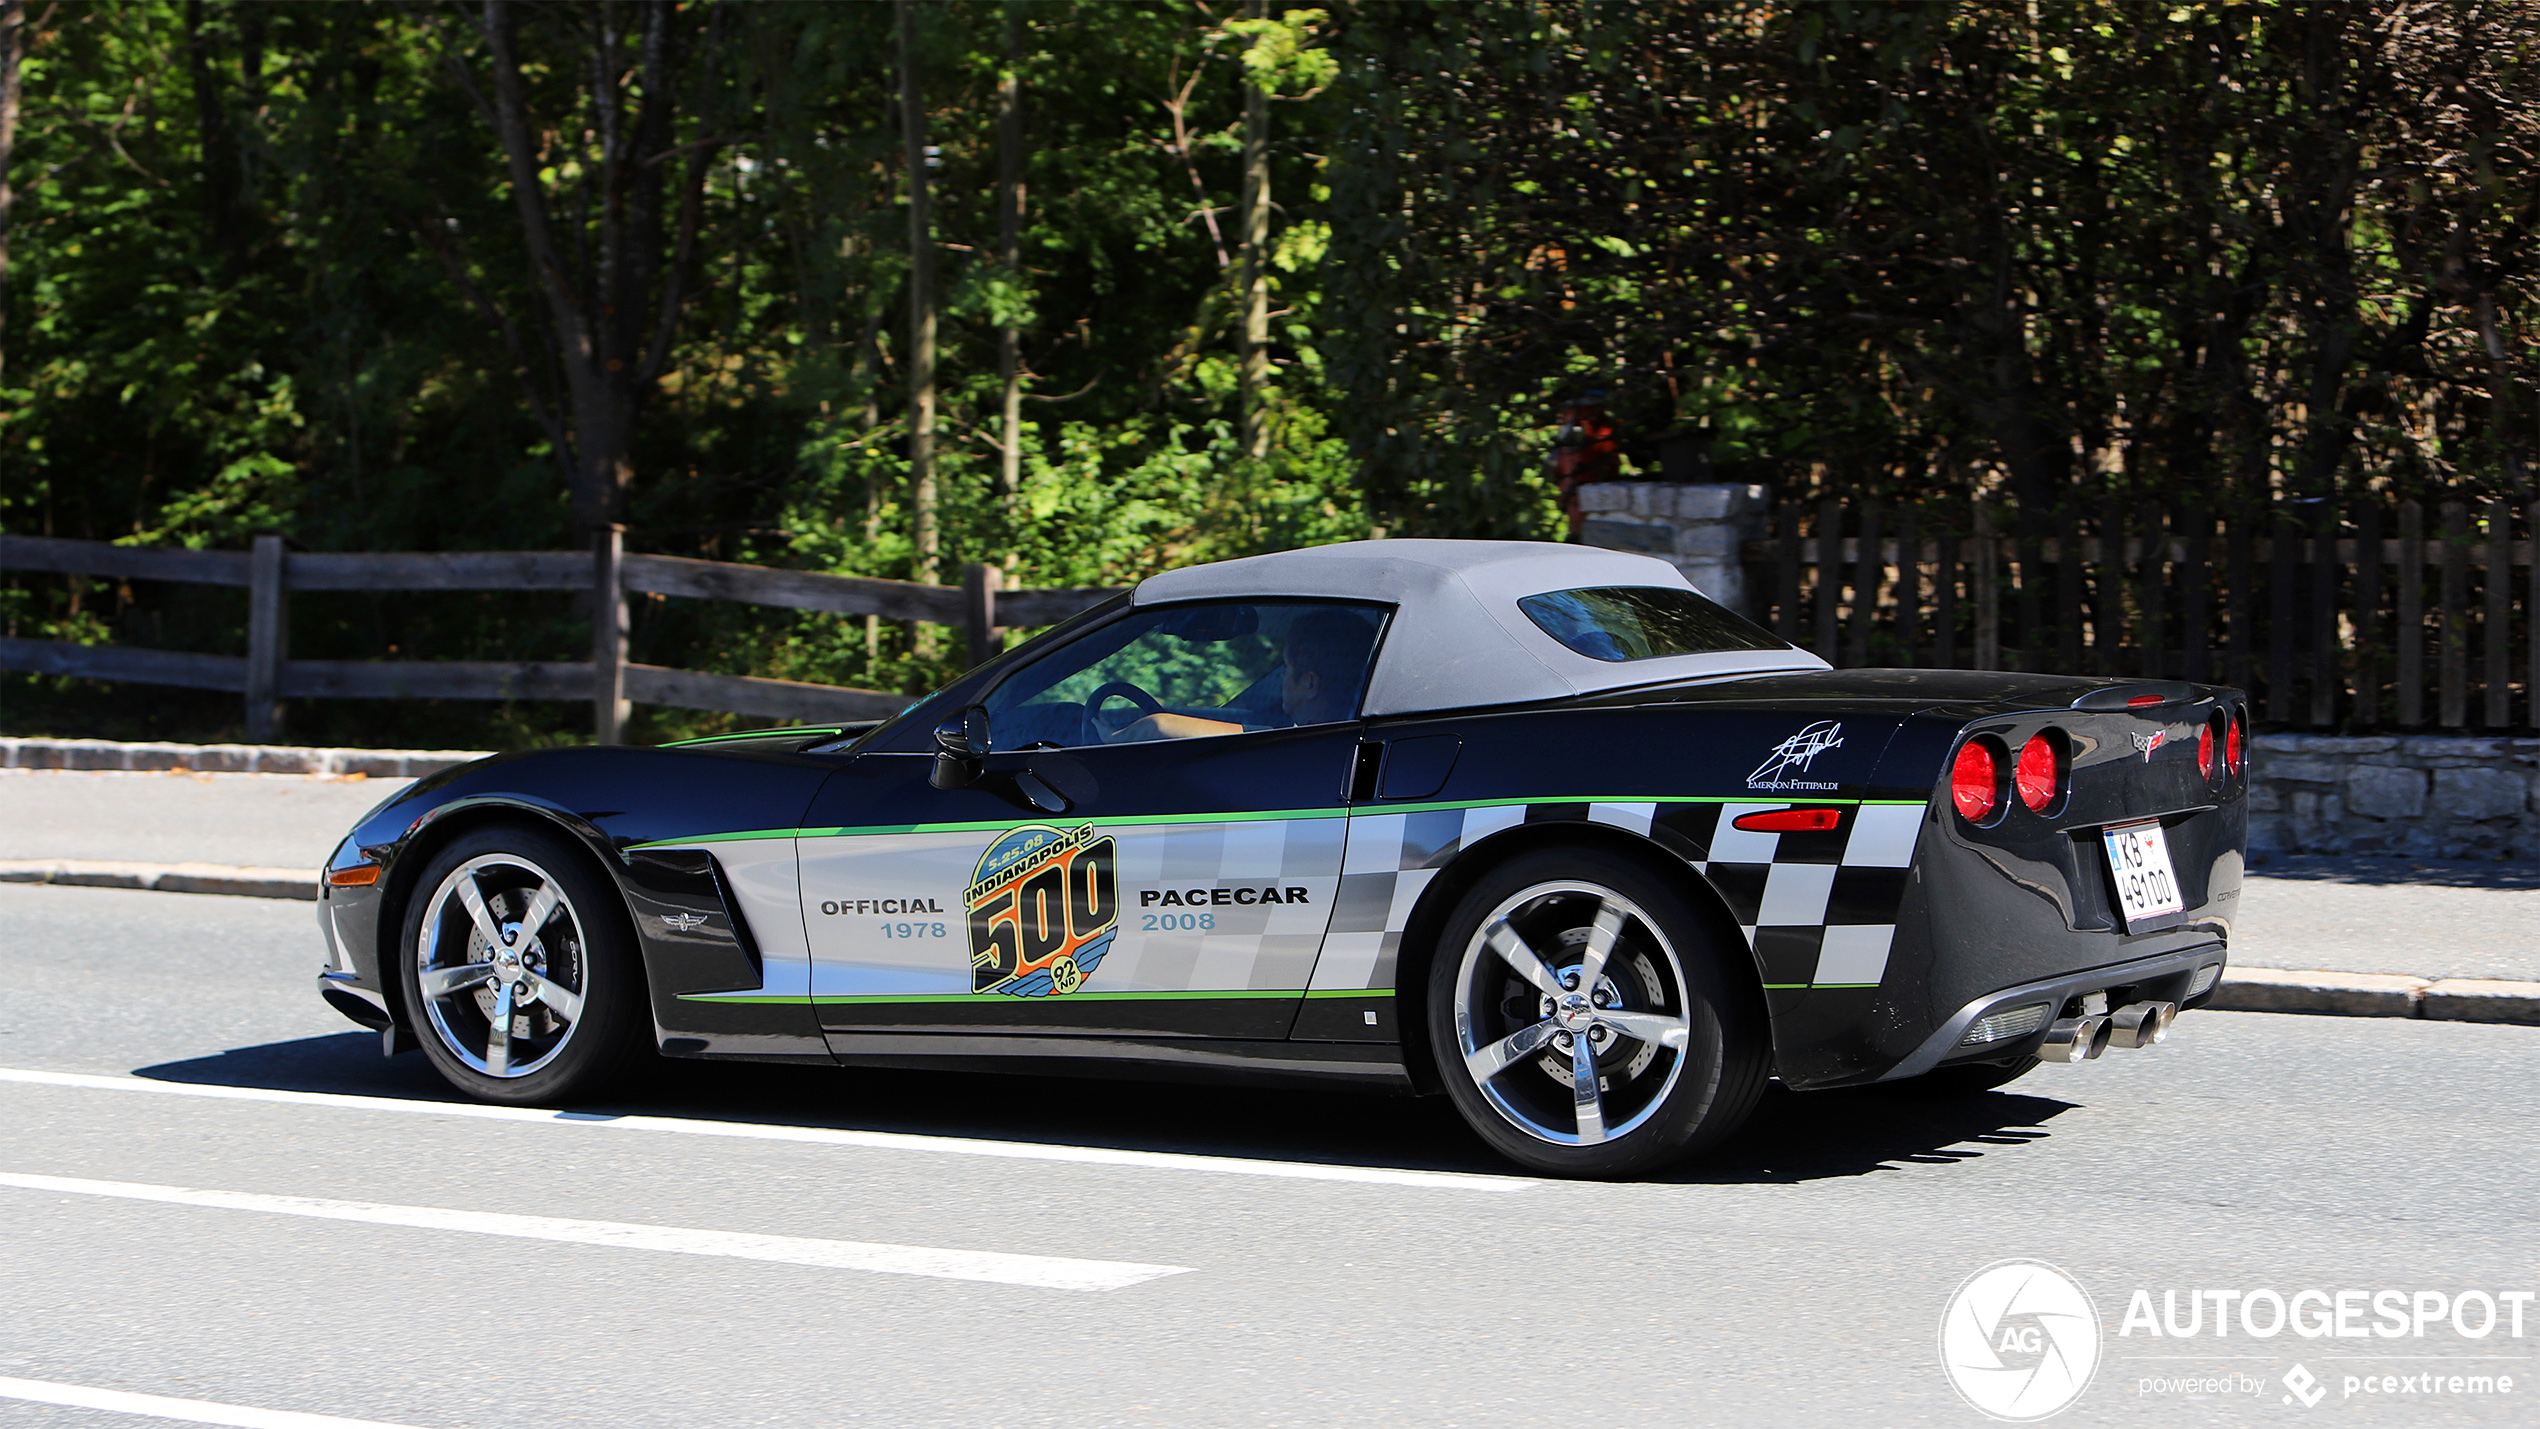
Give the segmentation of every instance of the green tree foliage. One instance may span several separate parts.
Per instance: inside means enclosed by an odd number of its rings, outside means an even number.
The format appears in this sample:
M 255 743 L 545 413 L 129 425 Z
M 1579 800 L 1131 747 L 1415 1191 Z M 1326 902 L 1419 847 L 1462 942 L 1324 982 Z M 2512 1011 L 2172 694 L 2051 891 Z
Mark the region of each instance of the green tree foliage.
M 2235 505 L 2361 490 L 2523 494 L 2540 422 L 2531 237 L 2540 219 L 2540 7 L 2527 0 L 2143 5 L 2104 0 L 1788 4 L 1786 0 L 1362 0 L 1319 7 L 935 0 L 916 11 L 941 307 L 937 463 L 944 568 L 992 560 L 1021 586 L 1116 584 L 1174 564 L 1369 534 L 1558 535 L 1544 459 L 1562 406 L 1596 390 L 1621 426 L 1629 466 L 1771 482 L 1785 495 L 1999 496 L 2034 530 L 2119 496 Z M 714 0 L 291 4 L 267 0 L 28 4 L 0 388 L 0 528 L 17 533 L 233 548 L 268 530 L 315 550 L 558 548 L 614 513 L 632 549 L 902 578 L 914 575 L 905 419 L 908 231 L 892 5 Z M 637 603 L 637 660 L 891 689 L 939 679 L 945 662 L 892 626 L 658 599 Z M 316 658 L 578 658 L 585 626 L 565 595 L 300 598 L 292 650 Z M 15 635 L 235 651 L 236 593 L 21 576 L 0 586 L 0 624 Z M 1242 441 L 1244 85 L 1270 95 L 1268 454 Z M 573 737 L 574 709 L 324 705 L 294 712 L 299 738 L 463 742 Z M 207 733 L 236 718 L 230 700 L 7 678 L 0 723 Z M 1024 198 L 1018 270 L 1000 261 L 999 83 L 1021 94 Z M 1019 332 L 1023 450 L 1016 490 L 1002 491 L 1002 333 Z M 519 74 L 522 166 L 502 139 L 499 33 Z M 553 233 L 543 259 L 515 183 L 525 168 Z M 591 434 L 613 421 L 604 486 L 595 500 Z M 659 710 L 655 734 L 725 722 Z
M 2002 486 L 2033 528 L 2080 499 L 2164 493 L 2246 503 L 2365 484 L 2523 492 L 2534 432 L 2532 227 L 2539 218 L 2540 12 L 2528 3 L 2150 5 L 2089 0 L 1940 4 L 1568 4 L 1481 0 L 1363 9 L 1342 50 L 1351 96 L 1336 139 L 1330 301 L 1351 315 L 1325 347 L 1344 390 L 1367 395 L 1370 496 L 1406 525 L 1458 531 L 1503 524 L 1554 401 L 1602 388 L 1627 431 L 1707 439 L 1712 463 L 1770 475 L 1783 490 L 1909 495 Z

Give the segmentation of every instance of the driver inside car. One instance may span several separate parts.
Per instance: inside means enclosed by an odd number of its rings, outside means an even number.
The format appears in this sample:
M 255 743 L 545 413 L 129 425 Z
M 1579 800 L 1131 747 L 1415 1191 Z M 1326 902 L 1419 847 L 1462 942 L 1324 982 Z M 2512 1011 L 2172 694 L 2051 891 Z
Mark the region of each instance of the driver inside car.
M 1316 610 L 1300 615 L 1291 624 L 1283 647 L 1279 689 L 1283 725 L 1311 725 L 1348 719 L 1369 646 L 1369 628 L 1365 620 L 1340 610 Z M 1108 738 L 1113 743 L 1192 738 L 1241 733 L 1248 727 L 1243 723 L 1164 711 L 1138 718 Z

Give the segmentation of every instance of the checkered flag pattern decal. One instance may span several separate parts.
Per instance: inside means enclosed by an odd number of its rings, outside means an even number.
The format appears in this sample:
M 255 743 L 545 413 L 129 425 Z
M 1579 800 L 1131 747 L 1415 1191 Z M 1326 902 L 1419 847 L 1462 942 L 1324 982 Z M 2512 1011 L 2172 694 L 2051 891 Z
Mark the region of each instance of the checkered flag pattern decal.
M 1758 833 L 1733 827 L 1739 815 L 1794 807 L 1782 801 L 1747 803 L 1550 803 L 1359 815 L 1351 819 L 1332 920 L 1311 985 L 1317 991 L 1393 987 L 1400 942 L 1412 910 L 1436 873 L 1460 851 L 1493 834 L 1525 822 L 1556 820 L 1603 822 L 1648 838 L 1684 858 L 1709 879 L 1737 919 L 1759 961 L 1767 987 L 1874 987 L 1882 979 L 1925 808 L 1920 803 L 1852 805 L 1839 829 L 1821 833 Z

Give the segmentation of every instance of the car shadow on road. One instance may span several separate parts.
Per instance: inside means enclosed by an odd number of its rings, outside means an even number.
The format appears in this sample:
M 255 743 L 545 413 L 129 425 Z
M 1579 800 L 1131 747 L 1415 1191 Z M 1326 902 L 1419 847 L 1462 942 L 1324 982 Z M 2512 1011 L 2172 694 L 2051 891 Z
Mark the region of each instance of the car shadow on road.
M 1475 1139 L 1443 1097 L 1407 1098 L 1357 1093 L 1017 1075 L 668 1061 L 638 1096 L 573 1108 L 584 1116 L 644 1115 L 1397 1169 L 1523 1174 Z M 2046 1139 L 2046 1123 L 2073 1103 L 2002 1091 L 1928 1102 L 1876 1088 L 1794 1095 L 1775 1086 L 1745 1129 L 1703 1159 L 1652 1178 L 1674 1184 L 1787 1184 L 1921 1167 L 1944 1168 Z M 137 1069 L 135 1076 L 168 1082 L 405 1100 L 463 1101 L 419 1053 L 384 1059 L 375 1034 L 347 1033 L 246 1047 Z

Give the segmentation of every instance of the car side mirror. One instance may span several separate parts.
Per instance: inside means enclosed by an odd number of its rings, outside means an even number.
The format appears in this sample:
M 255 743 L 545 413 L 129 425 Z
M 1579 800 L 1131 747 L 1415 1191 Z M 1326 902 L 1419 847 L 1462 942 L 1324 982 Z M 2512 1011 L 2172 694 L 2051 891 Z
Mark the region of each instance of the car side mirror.
M 936 788 L 949 790 L 968 786 L 980 778 L 991 744 L 988 717 L 983 707 L 969 706 L 957 712 L 938 726 L 934 735 L 937 751 L 929 782 Z

